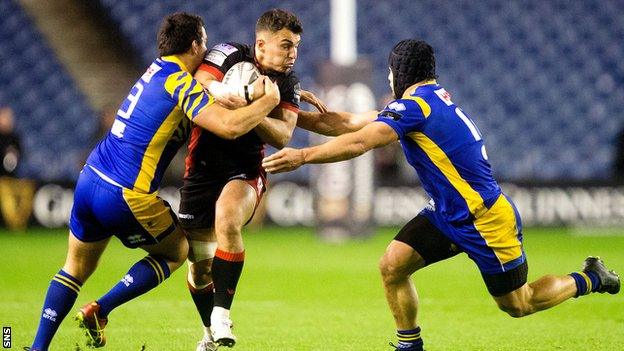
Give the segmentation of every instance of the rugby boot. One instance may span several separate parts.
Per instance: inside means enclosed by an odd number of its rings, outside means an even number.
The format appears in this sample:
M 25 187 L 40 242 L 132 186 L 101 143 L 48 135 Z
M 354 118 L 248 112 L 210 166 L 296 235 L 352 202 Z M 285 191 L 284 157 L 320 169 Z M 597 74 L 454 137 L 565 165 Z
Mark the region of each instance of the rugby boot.
M 218 346 L 214 341 L 211 335 L 209 334 L 205 334 L 203 338 L 197 344 L 197 346 L 196 351 L 217 351 Z
M 390 346 L 395 349 L 393 350 L 396 351 L 425 351 L 422 344 L 414 345 L 404 345 L 406 344 L 399 342 L 396 346 L 393 342 L 389 342 L 389 346 Z
M 591 272 L 595 273 L 598 277 L 600 281 L 600 288 L 596 292 L 602 293 L 617 294 L 620 290 L 620 278 L 618 274 L 612 270 L 608 270 L 604 264 L 604 262 L 598 257 L 590 256 L 584 261 L 583 272 Z
M 236 338 L 232 332 L 232 322 L 229 318 L 211 319 L 211 326 L 212 336 L 214 341 L 217 345 L 222 346 L 233 347 L 236 342 Z
M 104 329 L 107 324 L 108 320 L 107 318 L 98 318 L 100 307 L 100 305 L 95 301 L 82 306 L 74 319 L 78 322 L 80 328 L 85 330 L 85 334 L 88 339 L 86 343 L 88 347 L 97 348 L 104 346 L 106 343 L 106 338 L 104 334 Z

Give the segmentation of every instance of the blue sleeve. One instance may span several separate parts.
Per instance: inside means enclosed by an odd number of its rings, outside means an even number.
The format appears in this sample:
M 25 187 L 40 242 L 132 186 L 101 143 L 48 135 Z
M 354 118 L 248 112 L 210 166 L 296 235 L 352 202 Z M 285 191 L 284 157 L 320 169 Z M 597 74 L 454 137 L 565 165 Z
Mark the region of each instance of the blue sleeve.
M 376 120 L 387 124 L 394 129 L 398 136 L 402 138 L 409 133 L 414 132 L 421 131 L 425 123 L 426 119 L 421 107 L 414 100 L 402 99 L 398 99 L 388 104 L 378 115 Z

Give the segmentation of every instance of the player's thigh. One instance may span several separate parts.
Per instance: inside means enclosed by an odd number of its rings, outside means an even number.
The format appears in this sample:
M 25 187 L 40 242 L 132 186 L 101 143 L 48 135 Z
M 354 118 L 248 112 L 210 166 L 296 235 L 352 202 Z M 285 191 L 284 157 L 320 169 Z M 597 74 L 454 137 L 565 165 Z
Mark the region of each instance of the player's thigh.
M 216 203 L 215 220 L 215 226 L 219 232 L 219 227 L 230 227 L 241 228 L 252 217 L 258 202 L 258 197 L 255 189 L 249 183 L 244 180 L 239 179 L 235 179 L 228 182 L 224 187 Z
M 156 255 L 164 258 L 172 262 L 179 263 L 183 262 L 188 257 L 189 245 L 186 236 L 182 228 L 176 225 L 171 233 L 169 234 L 156 244 L 140 246 L 140 247 L 151 255 Z
M 496 202 L 483 214 L 469 223 L 454 226 L 453 235 L 462 248 L 477 265 L 482 275 L 484 281 L 491 295 L 496 296 L 501 296 L 517 289 L 526 283 L 528 266 L 522 243 L 522 235 L 519 217 L 511 201 L 503 195 L 500 195 Z
M 215 180 L 209 182 L 197 183 L 186 181 L 180 191 L 179 220 L 182 226 L 187 232 L 192 229 L 196 229 L 200 230 L 214 228 L 216 202 L 226 182 L 219 180 Z
M 90 242 L 85 242 L 80 240 L 70 231 L 68 238 L 68 248 L 67 255 L 63 270 L 82 282 L 85 282 L 88 277 L 94 272 L 98 264 L 100 258 L 110 240 L 110 237 L 98 241 Z
M 414 218 L 404 226 L 394 238 L 395 242 L 400 242 L 413 249 L 420 259 L 416 268 L 417 269 L 454 256 L 461 252 L 458 246 L 452 241 L 425 216 L 421 213 Z
M 525 259 L 523 263 L 512 269 L 507 270 L 503 272 L 490 274 L 482 273 L 483 279 L 489 292 L 500 306 L 504 306 L 517 305 L 517 303 L 528 301 L 530 298 L 530 289 L 527 283 L 528 271 L 528 263 Z

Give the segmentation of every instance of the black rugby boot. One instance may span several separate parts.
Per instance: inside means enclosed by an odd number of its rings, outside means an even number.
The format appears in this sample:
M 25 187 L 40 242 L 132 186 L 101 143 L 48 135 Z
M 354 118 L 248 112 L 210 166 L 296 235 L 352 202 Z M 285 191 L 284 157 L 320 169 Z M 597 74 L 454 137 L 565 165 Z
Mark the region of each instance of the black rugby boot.
M 592 272 L 596 274 L 599 278 L 600 282 L 600 288 L 595 291 L 601 293 L 617 294 L 620 290 L 620 278 L 618 274 L 612 270 L 608 270 L 603 261 L 598 257 L 590 256 L 585 260 L 583 268 L 583 272 Z

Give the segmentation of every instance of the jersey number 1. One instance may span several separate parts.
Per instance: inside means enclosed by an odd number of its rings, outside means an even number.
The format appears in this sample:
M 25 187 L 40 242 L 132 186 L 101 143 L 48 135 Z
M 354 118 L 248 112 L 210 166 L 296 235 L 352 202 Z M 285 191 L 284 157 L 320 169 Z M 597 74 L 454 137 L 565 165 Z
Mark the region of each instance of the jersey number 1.
M 479 141 L 483 139 L 480 132 L 472 120 L 465 115 L 462 110 L 458 107 L 456 107 L 455 111 L 457 115 L 466 125 L 470 131 L 475 140 L 475 141 Z M 481 150 L 482 155 L 486 161 L 487 159 L 488 161 L 487 151 L 486 153 L 485 145 L 482 145 Z

